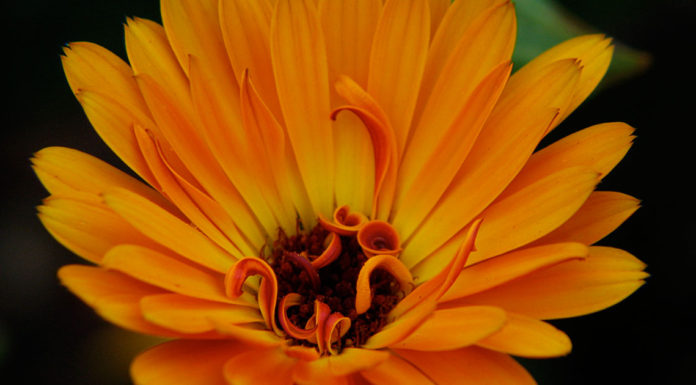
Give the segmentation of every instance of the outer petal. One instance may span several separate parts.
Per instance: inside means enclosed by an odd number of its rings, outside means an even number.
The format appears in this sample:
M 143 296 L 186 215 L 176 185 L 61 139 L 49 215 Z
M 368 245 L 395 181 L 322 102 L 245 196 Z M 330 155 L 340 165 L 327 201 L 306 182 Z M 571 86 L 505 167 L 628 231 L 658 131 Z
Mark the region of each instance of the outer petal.
M 535 272 L 501 286 L 451 302 L 447 306 L 460 306 L 464 304 L 482 304 L 499 306 L 509 311 L 540 319 L 552 319 L 574 317 L 595 312 L 616 304 L 641 287 L 647 275 L 643 270 L 645 265 L 627 252 L 619 249 L 595 246 L 590 248 L 590 255 L 584 260 L 570 261 Z
M 444 352 L 424 352 L 405 350 L 397 350 L 395 353 L 432 379 L 433 383 L 440 385 L 496 385 L 500 384 L 511 385 L 532 385 L 536 384 L 534 380 L 524 368 L 507 355 L 475 347 L 471 347 L 457 350 Z
M 381 363 L 372 369 L 365 370 L 360 374 L 371 383 L 375 385 L 390 384 L 417 385 L 439 385 L 434 380 L 412 363 L 402 358 L 398 354 L 391 352 L 389 359 Z
M 223 369 L 225 362 L 251 348 L 238 342 L 220 341 L 176 340 L 159 345 L 139 355 L 131 365 L 131 375 L 136 385 L 204 384 L 209 385 L 227 385 L 223 375 Z
M 378 365 L 388 359 L 390 355 L 387 351 L 362 349 L 356 348 L 345 348 L 340 354 L 328 356 L 309 362 L 300 362 L 295 372 L 295 380 L 302 384 L 306 383 L 321 384 L 326 383 L 331 377 L 341 377 L 369 369 Z
M 508 312 L 506 325 L 498 332 L 476 343 L 485 348 L 502 352 L 518 356 L 534 358 L 544 358 L 561 356 L 570 353 L 572 345 L 570 339 L 566 334 L 547 323 L 536 319 Z
M 260 384 L 293 385 L 293 379 L 292 374 L 297 360 L 289 357 L 281 349 L 275 348 L 249 351 L 238 355 L 226 362 L 224 366 L 224 375 L 228 383 L 232 385 L 256 385 Z

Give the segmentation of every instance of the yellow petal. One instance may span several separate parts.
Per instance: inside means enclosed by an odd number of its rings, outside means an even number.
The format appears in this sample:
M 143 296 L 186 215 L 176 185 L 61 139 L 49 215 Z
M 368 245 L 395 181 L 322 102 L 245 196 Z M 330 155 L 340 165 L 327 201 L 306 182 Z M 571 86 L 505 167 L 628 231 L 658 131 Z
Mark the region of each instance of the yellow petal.
M 143 318 L 138 305 L 138 301 L 145 296 L 162 293 L 161 289 L 149 285 L 133 279 L 120 273 L 100 268 L 80 265 L 68 265 L 61 268 L 58 272 L 58 276 L 62 284 L 91 307 L 105 319 L 119 326 L 136 332 L 167 337 L 176 337 L 182 335 L 149 323 Z
M 62 244 L 76 254 L 92 262 L 99 264 L 107 251 L 118 244 L 135 244 L 157 249 L 157 244 L 142 234 L 112 211 L 104 208 L 102 206 L 76 200 L 63 198 L 49 198 L 44 201 L 44 205 L 38 208 L 40 219 L 49 232 Z
M 396 353 L 431 379 L 434 384 L 489 385 L 503 384 L 508 385 L 536 385 L 535 381 L 525 369 L 513 359 L 507 355 L 476 347 L 469 347 L 457 350 L 441 352 L 425 352 L 406 350 L 397 350 Z
M 406 338 L 416 329 L 420 326 L 425 319 L 432 315 L 435 308 L 436 301 L 432 299 L 427 299 L 417 305 L 401 316 L 385 326 L 384 328 L 369 338 L 362 347 L 368 349 L 379 349 L 393 345 Z
M 180 215 L 175 207 L 155 191 L 137 180 L 114 167 L 92 156 L 74 149 L 59 147 L 47 147 L 34 154 L 32 161 L 33 168 L 50 193 L 57 196 L 68 197 L 86 201 L 97 204 L 102 202 L 101 195 L 107 190 L 114 188 L 122 188 L 146 197 L 161 207 L 176 215 Z
M 477 250 L 472 253 L 468 262 L 473 263 L 498 255 L 533 241 L 550 232 L 559 226 L 574 214 L 582 205 L 593 190 L 599 179 L 596 173 L 580 167 L 575 167 L 560 171 L 526 186 L 513 194 L 495 202 L 482 213 L 483 222 L 476 240 Z
M 149 167 L 155 176 L 161 192 L 181 210 L 204 234 L 228 252 L 237 258 L 243 257 L 240 251 L 227 237 L 228 233 L 237 243 L 244 244 L 238 232 L 232 225 L 233 231 L 229 231 L 229 227 L 225 227 L 208 217 L 203 205 L 198 204 L 177 181 L 176 173 L 168 167 L 161 150 L 152 137 L 143 129 L 136 125 L 135 130 L 136 137 Z M 221 229 L 228 230 L 222 233 Z
M 586 257 L 589 251 L 587 247 L 578 243 L 560 243 L 558 244 L 548 244 L 536 247 L 519 249 L 469 266 L 462 270 L 449 291 L 442 296 L 439 302 L 445 302 L 492 288 L 546 267 L 551 266 L 570 259 L 577 259 Z
M 626 298 L 643 284 L 648 274 L 642 271 L 645 265 L 630 254 L 620 249 L 594 246 L 590 248 L 590 254 L 585 260 L 569 261 L 532 273 L 503 285 L 448 303 L 448 306 L 460 306 L 464 304 L 483 304 L 501 307 L 509 311 L 540 319 L 552 319 L 574 317 L 595 312 L 611 306 Z
M 415 108 L 428 50 L 430 35 L 430 16 L 427 0 L 403 1 L 388 0 L 385 4 L 376 29 L 371 51 L 367 90 L 385 111 L 395 132 L 398 154 L 402 154 L 410 129 L 412 116 Z
M 209 319 L 214 318 L 220 321 L 235 324 L 241 324 L 255 322 L 263 322 L 261 315 L 256 307 L 252 303 L 247 306 L 230 304 L 203 300 L 178 294 L 163 294 L 144 297 L 140 302 L 140 306 L 143 316 L 147 321 L 165 328 L 188 334 L 201 333 L 215 330 L 215 326 Z
M 389 347 L 393 349 L 405 349 L 427 351 L 434 351 L 451 350 L 468 346 L 500 330 L 506 322 L 506 313 L 502 309 L 486 306 L 468 306 L 457 308 L 437 310 L 405 339 Z
M 417 385 L 438 385 L 424 373 L 417 366 L 402 358 L 396 353 L 390 352 L 389 358 L 373 368 L 361 371 L 361 375 L 373 385 L 390 384 Z
M 594 244 L 612 232 L 618 227 L 639 208 L 640 201 L 628 195 L 618 192 L 594 191 L 587 200 L 573 216 L 557 229 L 533 243 L 539 244 L 569 241 L 580 242 L 589 245 Z
M 476 344 L 485 348 L 517 356 L 533 358 L 545 358 L 561 356 L 570 353 L 572 346 L 570 339 L 566 334 L 547 323 L 536 319 L 512 313 L 507 313 L 507 321 L 502 329 L 496 333 L 481 340 Z
M 243 72 L 248 70 L 251 76 L 255 79 L 259 94 L 268 105 L 276 119 L 281 119 L 280 108 L 276 91 L 275 81 L 272 66 L 269 42 L 270 27 L 273 8 L 269 2 L 264 0 L 260 1 L 232 0 L 234 1 L 219 1 L 220 24 L 227 53 L 237 79 L 241 79 Z
M 225 296 L 222 276 L 202 269 L 197 268 L 168 256 L 149 249 L 133 245 L 121 245 L 115 247 L 108 252 L 103 261 L 104 266 L 124 273 L 141 281 L 178 293 L 198 298 L 228 303 L 242 303 L 249 302 L 249 297 L 236 300 L 231 300 Z
M 160 208 L 144 197 L 122 189 L 114 189 L 104 194 L 104 200 L 108 206 L 145 235 L 176 253 L 187 258 L 192 261 L 222 273 L 226 272 L 234 263 L 235 257 L 227 253 L 194 228 Z
M 131 376 L 137 385 L 195 384 L 218 385 L 227 385 L 223 375 L 223 369 L 225 362 L 239 354 L 247 351 L 250 347 L 237 342 L 224 341 L 176 340 L 161 344 L 142 353 L 132 362 L 130 370 Z
M 562 169 L 577 166 L 582 166 L 599 173 L 601 177 L 606 176 L 619 162 L 631 147 L 634 136 L 632 136 L 633 128 L 624 123 L 605 123 L 589 127 L 574 133 L 548 146 L 532 155 L 524 167 L 503 193 L 502 196 L 509 195 L 534 180 L 540 179 Z
M 411 260 L 422 258 L 430 254 L 470 221 L 485 207 L 490 204 L 519 171 L 529 157 L 557 113 L 560 105 L 566 105 L 578 80 L 580 70 L 574 61 L 569 60 L 551 64 L 540 72 L 521 78 L 513 74 L 496 106 L 481 132 L 471 152 L 441 199 L 404 247 L 402 259 Z
M 476 88 L 458 112 L 456 118 L 445 129 L 438 143 L 430 142 L 424 138 L 418 138 L 418 130 L 407 150 L 402 166 L 392 222 L 404 236 L 409 236 L 437 202 L 466 158 L 474 144 L 478 135 L 500 94 L 512 68 L 510 63 L 503 63 L 495 68 Z M 434 132 L 426 137 L 436 137 L 438 133 Z M 434 131 L 429 124 L 428 132 Z
M 329 116 L 330 112 L 327 62 L 323 35 L 315 7 L 309 0 L 295 1 L 282 0 L 277 3 L 271 25 L 271 37 L 270 44 L 277 89 L 287 130 L 308 195 L 316 213 L 321 213 L 328 217 L 333 212 L 334 190 L 334 171 L 333 138 Z
M 255 350 L 242 353 L 227 361 L 224 367 L 224 375 L 228 383 L 238 385 L 255 385 L 262 384 L 293 385 L 292 373 L 296 363 L 296 359 L 290 358 L 280 349 L 275 348 L 262 350 Z

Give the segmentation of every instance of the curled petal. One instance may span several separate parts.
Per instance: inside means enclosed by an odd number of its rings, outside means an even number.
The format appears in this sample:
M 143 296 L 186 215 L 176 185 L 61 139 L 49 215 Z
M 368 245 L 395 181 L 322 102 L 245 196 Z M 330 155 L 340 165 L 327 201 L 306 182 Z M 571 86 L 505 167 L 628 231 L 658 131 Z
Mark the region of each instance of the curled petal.
M 356 285 L 356 295 L 355 306 L 358 314 L 364 313 L 370 308 L 372 300 L 372 292 L 370 286 L 370 277 L 373 271 L 378 268 L 384 269 L 396 278 L 399 283 L 401 290 L 405 293 L 409 292 L 412 287 L 413 279 L 409 270 L 395 257 L 388 255 L 377 255 L 367 260 L 360 270 Z
M 310 261 L 305 257 L 306 253 L 304 253 L 301 255 L 295 252 L 290 252 L 285 254 L 285 255 L 304 269 L 307 274 L 311 283 L 313 288 L 316 290 L 320 287 L 321 283 L 319 275 L 316 269 Z
M 330 335 L 331 329 L 327 334 L 327 320 L 330 318 L 331 310 L 328 305 L 318 300 L 315 300 L 315 314 L 313 318 L 316 326 L 316 343 L 320 354 L 324 354 L 326 351 L 326 346 L 330 344 Z
M 373 220 L 363 226 L 358 233 L 357 238 L 359 244 L 367 256 L 376 255 L 378 254 L 395 256 L 401 252 L 400 241 L 397 231 L 387 222 L 379 220 Z
M 325 332 L 326 349 L 332 354 L 338 354 L 337 350 L 333 348 L 332 343 L 339 341 L 339 339 L 347 333 L 351 326 L 351 319 L 340 313 L 333 313 L 326 319 L 324 332 Z
M 320 256 L 316 257 L 311 263 L 315 271 L 331 263 L 336 260 L 341 253 L 342 247 L 340 238 L 337 233 L 332 233 L 329 235 L 330 239 L 329 244 Z
M 293 306 L 297 306 L 302 304 L 302 295 L 295 293 L 289 293 L 279 302 L 279 312 L 278 316 L 279 322 L 282 328 L 287 334 L 296 339 L 301 340 L 309 339 L 315 333 L 317 328 L 316 325 L 309 329 L 302 329 L 293 324 L 287 316 L 287 309 Z
M 343 206 L 339 207 L 334 211 L 333 218 L 333 222 L 330 222 L 320 214 L 319 217 L 319 221 L 323 227 L 329 231 L 345 236 L 352 236 L 357 233 L 360 228 L 368 221 L 367 217 L 363 214 L 359 212 L 350 212 L 348 204 Z
M 262 278 L 258 293 L 258 298 L 259 308 L 266 324 L 269 329 L 272 328 L 276 333 L 280 333 L 274 321 L 278 289 L 278 284 L 276 276 L 272 268 L 264 261 L 260 259 L 252 257 L 246 257 L 237 261 L 229 270 L 226 275 L 224 280 L 225 292 L 228 297 L 237 298 L 243 294 L 243 285 L 247 278 L 254 275 L 260 275 Z

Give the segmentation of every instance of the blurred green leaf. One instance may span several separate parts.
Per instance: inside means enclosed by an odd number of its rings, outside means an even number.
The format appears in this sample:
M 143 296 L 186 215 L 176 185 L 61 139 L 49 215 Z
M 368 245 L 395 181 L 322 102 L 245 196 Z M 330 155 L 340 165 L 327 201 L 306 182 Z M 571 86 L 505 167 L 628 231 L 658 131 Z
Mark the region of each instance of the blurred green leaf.
M 519 0 L 515 3 L 518 22 L 518 36 L 513 59 L 516 68 L 519 68 L 546 50 L 563 41 L 579 35 L 602 32 L 591 27 L 572 15 L 552 0 Z M 651 60 L 649 54 L 633 49 L 614 40 L 616 46 L 612 63 L 603 82 L 604 86 L 639 74 L 649 66 Z

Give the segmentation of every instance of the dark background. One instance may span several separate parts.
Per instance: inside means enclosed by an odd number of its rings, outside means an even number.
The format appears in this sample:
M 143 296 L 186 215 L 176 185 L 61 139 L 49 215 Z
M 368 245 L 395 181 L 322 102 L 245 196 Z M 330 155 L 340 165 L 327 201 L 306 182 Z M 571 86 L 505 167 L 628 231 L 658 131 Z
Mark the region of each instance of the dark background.
M 589 125 L 607 121 L 624 121 L 636 127 L 637 140 L 626 158 L 598 188 L 626 192 L 642 200 L 642 208 L 617 231 L 600 243 L 627 249 L 647 263 L 651 277 L 632 297 L 605 311 L 574 319 L 553 322 L 572 337 L 575 349 L 569 356 L 556 359 L 523 361 L 541 384 L 696 384 L 695 321 L 696 232 L 693 188 L 688 185 L 696 173 L 693 140 L 694 81 L 693 64 L 695 3 L 689 0 L 564 0 L 560 3 L 590 25 L 626 44 L 652 54 L 652 65 L 644 73 L 599 91 L 553 133 L 562 136 Z M 65 0 L 4 2 L 4 93 L 0 166 L 4 186 L 0 191 L 0 358 L 3 383 L 49 384 L 128 384 L 128 362 L 135 353 L 155 341 L 113 328 L 59 285 L 55 273 L 61 265 L 82 262 L 54 241 L 39 223 L 34 210 L 46 194 L 30 169 L 29 156 L 45 146 L 58 145 L 81 149 L 122 168 L 123 164 L 111 153 L 92 130 L 64 79 L 59 58 L 64 43 L 82 40 L 94 41 L 125 57 L 121 25 L 129 15 L 159 20 L 157 1 L 115 0 L 103 1 Z

